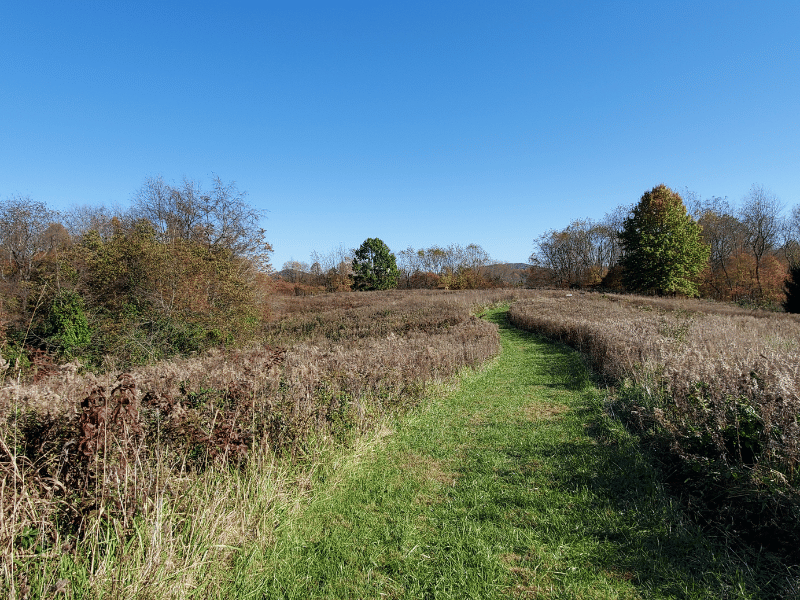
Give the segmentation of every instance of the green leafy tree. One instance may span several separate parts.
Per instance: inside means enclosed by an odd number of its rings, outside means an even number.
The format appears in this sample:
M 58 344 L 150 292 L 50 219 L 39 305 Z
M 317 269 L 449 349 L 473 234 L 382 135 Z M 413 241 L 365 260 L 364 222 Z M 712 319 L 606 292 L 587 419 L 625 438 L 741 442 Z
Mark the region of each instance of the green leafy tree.
M 354 255 L 352 266 L 354 277 L 354 286 L 356 290 L 383 290 L 396 288 L 398 284 L 400 273 L 396 264 L 395 255 L 391 253 L 387 245 L 381 240 L 377 238 L 369 238 L 357 249 Z
M 628 290 L 646 293 L 698 295 L 696 278 L 706 264 L 709 256 L 709 247 L 701 240 L 702 229 L 687 212 L 681 196 L 662 184 L 645 193 L 624 222 L 620 238 L 624 253 L 620 262 L 623 269 L 623 281 Z

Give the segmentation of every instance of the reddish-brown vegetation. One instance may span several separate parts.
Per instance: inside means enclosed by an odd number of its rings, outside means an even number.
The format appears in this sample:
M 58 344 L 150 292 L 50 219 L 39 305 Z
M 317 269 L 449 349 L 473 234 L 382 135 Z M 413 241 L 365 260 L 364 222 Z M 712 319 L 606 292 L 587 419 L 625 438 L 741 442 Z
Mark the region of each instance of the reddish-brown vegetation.
M 0 535 L 0 553 L 9 557 L 25 531 L 35 531 L 38 545 L 51 546 L 66 536 L 82 536 L 100 520 L 113 524 L 124 538 L 134 516 L 148 509 L 156 492 L 166 484 L 179 489 L 188 474 L 215 465 L 237 467 L 255 455 L 280 454 L 302 461 L 330 443 L 343 442 L 374 426 L 384 414 L 412 405 L 431 382 L 441 381 L 464 367 L 478 365 L 499 351 L 496 327 L 471 315 L 472 307 L 508 298 L 487 292 L 470 294 L 387 292 L 276 298 L 275 317 L 264 333 L 268 346 L 226 352 L 216 351 L 117 373 L 80 375 L 77 363 L 62 366 L 60 371 L 33 384 L 7 379 L 0 391 L 3 422 L 0 431 L 0 468 L 5 483 L 2 497 L 3 525 Z

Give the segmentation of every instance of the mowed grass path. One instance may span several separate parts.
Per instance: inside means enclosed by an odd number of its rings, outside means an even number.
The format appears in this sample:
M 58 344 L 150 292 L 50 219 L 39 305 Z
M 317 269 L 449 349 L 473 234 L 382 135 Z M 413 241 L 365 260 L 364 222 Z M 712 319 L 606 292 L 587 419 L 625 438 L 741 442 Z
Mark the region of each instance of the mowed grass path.
M 599 392 L 591 385 L 580 359 L 569 350 L 508 326 L 504 310 L 485 315 L 501 327 L 503 353 L 481 371 L 467 375 L 456 392 L 435 399 L 397 421 L 352 458 L 317 471 L 309 506 L 278 524 L 270 548 L 244 556 L 233 570 L 249 574 L 230 592 L 238 597 L 299 598 L 759 598 L 748 573 L 732 567 L 664 497 L 653 471 L 631 438 L 601 412 Z

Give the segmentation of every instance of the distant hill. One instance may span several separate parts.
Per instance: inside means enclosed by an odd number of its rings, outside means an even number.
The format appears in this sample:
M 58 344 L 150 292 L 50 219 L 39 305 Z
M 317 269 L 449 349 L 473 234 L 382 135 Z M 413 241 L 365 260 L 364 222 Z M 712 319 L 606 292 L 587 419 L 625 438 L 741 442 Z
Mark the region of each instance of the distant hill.
M 504 282 L 514 285 L 521 283 L 525 283 L 530 265 L 523 263 L 497 263 L 482 268 L 490 277 L 497 278 Z
M 278 278 L 282 279 L 286 281 L 292 281 L 304 273 L 295 270 L 289 269 L 283 269 L 283 270 L 275 272 L 272 275 L 273 278 Z

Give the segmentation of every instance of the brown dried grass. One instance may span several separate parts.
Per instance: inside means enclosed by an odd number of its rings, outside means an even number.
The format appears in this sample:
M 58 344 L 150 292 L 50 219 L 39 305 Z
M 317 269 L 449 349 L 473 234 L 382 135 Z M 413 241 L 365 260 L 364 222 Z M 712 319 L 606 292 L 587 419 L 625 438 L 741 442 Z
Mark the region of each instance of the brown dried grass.
M 57 373 L 32 384 L 7 379 L 0 390 L 0 457 L 2 525 L 0 529 L 0 556 L 17 559 L 32 547 L 56 557 L 66 545 L 97 536 L 111 526 L 121 540 L 132 535 L 136 517 L 151 518 L 167 498 L 177 499 L 211 467 L 240 468 L 279 454 L 296 461 L 312 463 L 321 449 L 350 441 L 379 424 L 387 413 L 405 409 L 417 402 L 429 385 L 446 380 L 461 369 L 479 365 L 499 351 L 497 327 L 471 315 L 475 308 L 512 299 L 508 292 L 437 293 L 425 291 L 346 294 L 278 299 L 274 320 L 265 327 L 265 346 L 172 360 L 121 373 L 81 374 L 79 364 L 63 365 Z
M 743 309 L 736 306 L 705 301 L 582 293 L 547 292 L 515 303 L 509 312 L 512 324 L 575 347 L 610 387 L 608 408 L 656 448 L 670 485 L 702 522 L 713 523 L 714 530 L 800 560 L 800 468 L 800 319 L 795 315 Z
M 619 385 L 634 385 L 641 393 L 633 413 L 644 429 L 656 422 L 671 432 L 678 449 L 687 453 L 712 455 L 730 464 L 763 464 L 780 471 L 790 480 L 795 481 L 800 453 L 800 432 L 796 417 L 800 412 L 800 319 L 795 315 L 744 310 L 733 306 L 702 301 L 593 294 L 546 293 L 514 304 L 510 312 L 511 321 L 517 326 L 534 331 L 577 348 L 600 374 Z

